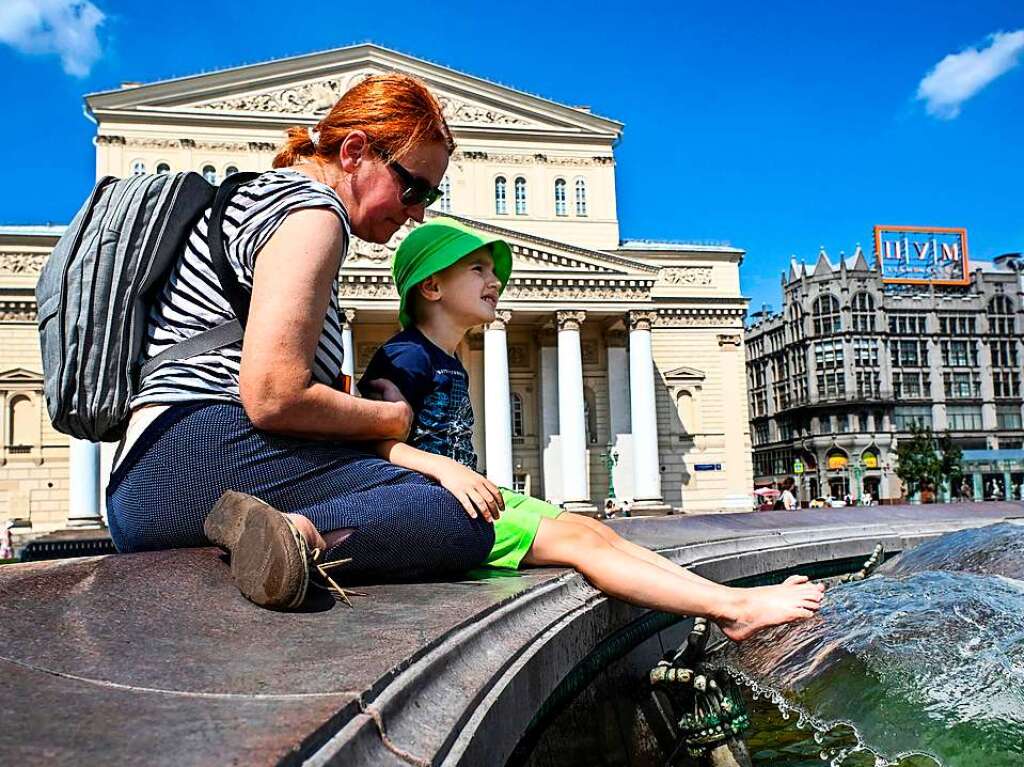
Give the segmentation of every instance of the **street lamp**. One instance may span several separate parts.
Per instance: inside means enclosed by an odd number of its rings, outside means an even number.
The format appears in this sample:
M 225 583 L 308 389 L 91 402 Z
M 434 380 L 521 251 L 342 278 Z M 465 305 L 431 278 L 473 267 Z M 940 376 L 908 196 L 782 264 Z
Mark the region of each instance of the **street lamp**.
M 600 457 L 604 459 L 606 469 L 608 473 L 608 498 L 615 499 L 614 478 L 614 469 L 618 462 L 619 456 L 618 452 L 610 441 L 606 447 L 606 452 L 602 453 Z

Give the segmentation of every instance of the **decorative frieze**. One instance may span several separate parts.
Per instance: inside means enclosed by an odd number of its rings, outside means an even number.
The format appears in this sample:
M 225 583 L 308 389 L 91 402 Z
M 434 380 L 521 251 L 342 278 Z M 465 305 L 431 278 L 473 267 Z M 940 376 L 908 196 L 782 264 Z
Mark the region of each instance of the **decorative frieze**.
M 713 267 L 697 266 L 686 266 L 684 267 L 669 267 L 661 269 L 659 273 L 662 281 L 670 285 L 691 286 L 699 287 L 712 285 Z
M 328 112 L 352 85 L 373 73 L 365 72 L 352 76 L 334 77 L 267 92 L 199 104 L 194 108 L 203 110 L 271 113 L 308 116 L 313 117 Z M 454 123 L 511 126 L 524 126 L 529 124 L 526 120 L 505 111 L 463 101 L 443 95 L 437 98 L 447 121 Z
M 504 293 L 504 298 L 524 300 L 596 300 L 645 301 L 649 298 L 650 288 L 649 283 L 622 282 L 605 280 L 593 281 L 562 279 L 513 278 L 509 283 Z
M 96 145 L 125 145 L 125 137 L 118 135 L 97 135 L 95 138 Z
M 38 275 L 49 254 L 34 252 L 2 252 L 0 256 L 0 274 L 9 275 Z
M 129 147 L 147 149 L 177 150 L 183 148 L 214 152 L 243 152 L 252 150 L 254 145 L 274 149 L 276 145 L 265 142 L 217 141 L 198 141 L 188 138 L 132 137 L 126 138 L 121 137 L 120 143 Z
M 35 300 L 0 300 L 0 322 L 37 322 L 37 308 Z
M 614 165 L 614 158 L 610 156 L 564 156 L 541 154 L 499 153 L 480 151 L 464 151 L 457 150 L 451 157 L 452 162 L 475 161 L 485 161 L 507 165 L 537 165 L 575 167 L 610 166 Z
M 705 308 L 666 309 L 659 309 L 656 326 L 661 327 L 726 327 L 742 328 L 746 309 L 731 307 L 707 307 Z

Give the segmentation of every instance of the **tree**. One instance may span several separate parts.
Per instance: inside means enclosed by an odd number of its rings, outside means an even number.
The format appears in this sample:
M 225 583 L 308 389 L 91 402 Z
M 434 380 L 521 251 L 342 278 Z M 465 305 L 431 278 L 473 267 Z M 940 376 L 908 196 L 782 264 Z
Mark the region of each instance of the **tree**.
M 897 463 L 896 472 L 906 487 L 908 497 L 919 491 L 937 488 L 945 477 L 949 476 L 953 467 L 959 472 L 960 450 L 949 441 L 949 450 L 941 450 L 930 427 L 923 427 L 912 424 L 910 439 L 900 441 L 897 448 Z M 948 434 L 944 441 L 949 439 Z

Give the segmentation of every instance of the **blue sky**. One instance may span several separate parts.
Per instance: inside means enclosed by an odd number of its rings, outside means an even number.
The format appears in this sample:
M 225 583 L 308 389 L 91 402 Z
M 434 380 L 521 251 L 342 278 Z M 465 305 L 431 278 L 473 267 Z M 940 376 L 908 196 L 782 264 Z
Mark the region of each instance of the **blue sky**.
M 870 250 L 871 227 L 879 223 L 968 227 L 972 257 L 984 260 L 1024 245 L 1024 2 L 701 3 L 640 3 L 613 5 L 519 2 L 501 14 L 481 3 L 194 3 L 143 3 L 115 0 L 4 0 L 0 5 L 0 77 L 7 116 L 0 124 L 0 223 L 66 223 L 94 180 L 93 125 L 82 114 L 82 94 L 115 87 L 123 80 L 151 81 L 368 41 L 562 102 L 583 105 L 626 124 L 617 152 L 619 214 L 623 238 L 726 241 L 747 250 L 741 284 L 753 307 L 779 303 L 778 277 L 792 255 L 813 262 L 820 244 L 834 257 L 860 243 Z

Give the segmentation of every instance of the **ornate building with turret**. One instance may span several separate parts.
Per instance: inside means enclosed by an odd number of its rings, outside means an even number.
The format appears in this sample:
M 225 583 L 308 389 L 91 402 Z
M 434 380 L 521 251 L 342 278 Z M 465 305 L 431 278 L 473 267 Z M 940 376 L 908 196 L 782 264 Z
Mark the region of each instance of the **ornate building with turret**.
M 633 500 L 636 510 L 700 512 L 750 508 L 751 467 L 748 420 L 738 413 L 747 399 L 743 367 L 743 321 L 747 304 L 740 291 L 738 268 L 745 252 L 723 244 L 621 240 L 617 215 L 615 147 L 622 136 L 623 124 L 580 107 L 568 106 L 370 44 L 148 84 L 133 83 L 85 97 L 87 114 L 95 121 L 96 176 L 195 171 L 215 183 L 230 172 L 268 169 L 287 126 L 313 125 L 349 86 L 372 73 L 399 71 L 421 78 L 440 99 L 458 144 L 435 208 L 509 240 L 514 253 L 514 270 L 496 322 L 471 334 L 460 354 L 470 372 L 481 466 L 496 480 L 572 508 L 593 509 L 610 496 Z M 51 429 L 43 403 L 33 288 L 40 267 L 63 227 L 0 227 L 0 519 L 17 519 L 19 532 L 35 534 L 90 517 L 91 476 L 102 486 L 112 449 L 74 443 Z M 378 345 L 396 330 L 397 298 L 390 274 L 390 258 L 407 229 L 384 246 L 355 241 L 341 272 L 340 297 L 347 314 L 346 363 L 357 376 Z
M 747 374 L 755 485 L 768 486 L 793 476 L 803 500 L 870 493 L 874 500 L 895 501 L 904 495 L 895 470 L 895 448 L 915 423 L 949 435 L 964 451 L 970 497 L 1019 497 L 1024 479 L 1021 378 L 1024 371 L 1024 281 L 1016 253 L 992 262 L 971 261 L 968 285 L 887 285 L 875 260 L 857 247 L 853 255 L 833 261 L 822 248 L 813 267 L 794 260 L 781 278 L 782 312 L 755 312 L 746 331 Z M 963 489 L 946 487 L 939 494 L 959 496 Z

